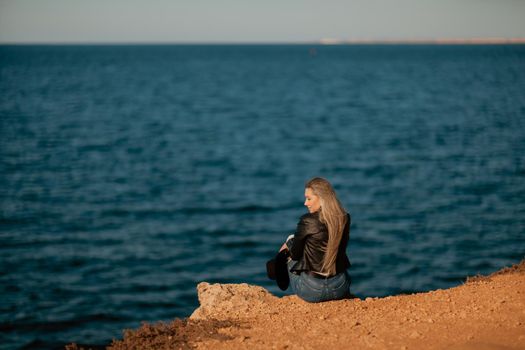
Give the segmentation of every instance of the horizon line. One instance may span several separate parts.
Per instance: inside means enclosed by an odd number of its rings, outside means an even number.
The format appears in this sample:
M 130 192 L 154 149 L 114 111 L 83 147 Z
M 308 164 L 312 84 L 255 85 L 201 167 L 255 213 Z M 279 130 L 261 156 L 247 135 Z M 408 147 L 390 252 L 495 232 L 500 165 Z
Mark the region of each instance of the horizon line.
M 420 39 L 347 39 L 325 38 L 315 40 L 293 41 L 125 41 L 127 40 L 119 41 L 0 41 L 0 45 L 4 46 L 11 45 L 17 46 L 30 45 L 98 45 L 102 46 L 107 45 L 351 45 L 374 44 L 396 45 L 397 44 L 416 44 L 443 45 L 466 44 L 476 45 L 491 44 L 525 44 L 525 37 L 507 38 L 501 38 L 482 37 L 478 38 L 442 38 Z

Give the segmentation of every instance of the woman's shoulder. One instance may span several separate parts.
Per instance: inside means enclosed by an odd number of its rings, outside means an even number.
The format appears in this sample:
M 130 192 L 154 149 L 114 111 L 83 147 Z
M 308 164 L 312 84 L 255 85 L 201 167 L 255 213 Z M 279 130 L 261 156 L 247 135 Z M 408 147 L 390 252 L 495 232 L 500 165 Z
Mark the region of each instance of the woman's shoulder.
M 314 212 L 316 213 L 307 213 L 301 216 L 299 221 L 299 225 L 300 224 L 310 227 L 317 227 L 321 225 L 321 223 L 318 212 Z
M 309 212 L 304 214 L 300 217 L 300 221 L 312 221 L 319 220 L 319 214 L 318 212 L 310 213 Z
M 298 225 L 298 232 L 304 235 L 309 235 L 317 233 L 322 230 L 323 225 L 319 219 L 318 213 L 306 213 L 300 217 Z

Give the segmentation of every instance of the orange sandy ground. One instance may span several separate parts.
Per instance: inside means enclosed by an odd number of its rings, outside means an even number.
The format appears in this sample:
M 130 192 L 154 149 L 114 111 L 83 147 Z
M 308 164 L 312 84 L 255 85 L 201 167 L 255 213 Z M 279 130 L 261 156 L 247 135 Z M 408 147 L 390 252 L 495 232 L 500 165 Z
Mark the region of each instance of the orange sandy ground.
M 136 349 L 399 349 L 464 349 L 475 350 L 498 349 L 525 349 L 525 260 L 519 264 L 502 270 L 490 276 L 470 278 L 465 284 L 454 288 L 410 295 L 401 295 L 382 298 L 353 299 L 312 304 L 303 301 L 294 295 L 276 299 L 269 303 L 257 305 L 247 312 L 236 312 L 228 320 L 176 320 L 171 323 L 146 324 L 137 330 L 126 330 L 123 340 L 114 341 L 109 350 Z M 68 349 L 76 349 L 71 344 Z

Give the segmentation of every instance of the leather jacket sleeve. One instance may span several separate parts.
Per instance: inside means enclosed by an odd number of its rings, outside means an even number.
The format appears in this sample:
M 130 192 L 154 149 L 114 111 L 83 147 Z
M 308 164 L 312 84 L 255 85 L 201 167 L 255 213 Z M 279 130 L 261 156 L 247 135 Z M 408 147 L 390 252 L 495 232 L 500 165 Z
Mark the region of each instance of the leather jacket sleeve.
M 301 217 L 296 229 L 293 239 L 289 240 L 287 243 L 287 247 L 289 248 L 290 254 L 293 260 L 299 260 L 303 255 L 305 243 L 306 238 L 310 235 L 315 233 L 319 231 L 319 226 L 316 219 L 309 214 L 306 214 Z

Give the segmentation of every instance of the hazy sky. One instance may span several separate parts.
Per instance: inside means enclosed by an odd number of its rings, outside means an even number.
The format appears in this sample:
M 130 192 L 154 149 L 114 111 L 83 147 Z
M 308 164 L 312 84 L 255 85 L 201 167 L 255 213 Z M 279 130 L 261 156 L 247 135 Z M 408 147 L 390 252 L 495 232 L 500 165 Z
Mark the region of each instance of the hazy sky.
M 525 38 L 525 0 L 288 0 L 74 0 L 0 0 L 0 42 L 6 43 L 13 42 L 294 42 L 315 41 L 325 38 L 332 38 L 344 40 L 465 38 L 493 37 L 504 38 Z

